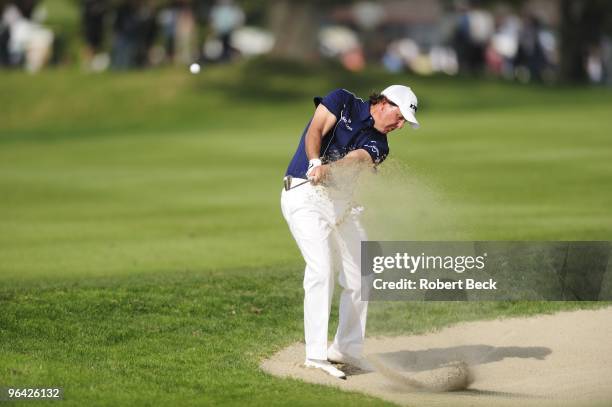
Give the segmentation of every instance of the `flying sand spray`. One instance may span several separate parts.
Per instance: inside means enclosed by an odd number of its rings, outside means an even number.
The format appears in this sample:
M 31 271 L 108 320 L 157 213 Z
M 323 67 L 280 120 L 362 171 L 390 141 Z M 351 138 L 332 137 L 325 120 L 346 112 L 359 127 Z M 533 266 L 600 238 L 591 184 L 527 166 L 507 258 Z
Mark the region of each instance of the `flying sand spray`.
M 369 237 L 378 240 L 414 240 L 447 238 L 456 217 L 451 208 L 445 204 L 440 193 L 425 180 L 414 174 L 413 170 L 396 160 L 389 160 L 377 172 L 363 171 L 355 191 L 359 201 L 363 202 L 367 208 L 365 220 L 371 232 Z M 411 391 L 446 392 L 465 390 L 475 380 L 467 363 L 460 359 L 447 362 L 432 369 L 420 371 L 403 371 L 391 366 L 379 357 L 373 355 L 366 358 L 375 370 L 394 384 Z

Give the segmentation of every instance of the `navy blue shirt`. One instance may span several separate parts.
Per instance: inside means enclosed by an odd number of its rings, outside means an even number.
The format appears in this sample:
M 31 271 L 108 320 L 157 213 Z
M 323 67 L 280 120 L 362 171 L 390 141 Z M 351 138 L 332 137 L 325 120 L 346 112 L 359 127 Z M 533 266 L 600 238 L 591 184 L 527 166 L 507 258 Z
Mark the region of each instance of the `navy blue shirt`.
M 335 116 L 337 121 L 334 127 L 323 137 L 319 156 L 324 163 L 332 162 L 340 159 L 352 150 L 363 149 L 370 154 L 374 163 L 379 164 L 387 157 L 389 150 L 386 135 L 373 128 L 374 120 L 370 114 L 370 103 L 365 101 L 344 89 L 336 89 L 323 98 L 315 97 L 314 102 L 316 107 L 321 103 Z M 309 161 L 305 150 L 305 139 L 310 121 L 304 130 L 296 152 L 288 167 L 286 174 L 298 178 L 306 178 L 306 173 Z

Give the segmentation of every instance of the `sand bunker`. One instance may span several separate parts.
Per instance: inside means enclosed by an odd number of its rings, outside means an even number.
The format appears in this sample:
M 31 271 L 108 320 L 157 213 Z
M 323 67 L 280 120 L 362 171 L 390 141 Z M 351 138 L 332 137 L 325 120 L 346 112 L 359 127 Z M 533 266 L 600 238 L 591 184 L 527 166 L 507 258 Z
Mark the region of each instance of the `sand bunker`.
M 417 336 L 367 338 L 365 354 L 372 365 L 372 370 L 362 370 L 343 365 L 348 376 L 346 381 L 335 379 L 317 370 L 303 368 L 304 353 L 303 344 L 297 343 L 281 351 L 262 363 L 262 368 L 273 375 L 296 378 L 309 382 L 334 386 L 347 391 L 358 391 L 403 405 L 420 406 L 602 406 L 612 406 L 612 306 L 605 309 L 569 312 L 526 318 L 516 318 L 464 323 L 429 334 Z

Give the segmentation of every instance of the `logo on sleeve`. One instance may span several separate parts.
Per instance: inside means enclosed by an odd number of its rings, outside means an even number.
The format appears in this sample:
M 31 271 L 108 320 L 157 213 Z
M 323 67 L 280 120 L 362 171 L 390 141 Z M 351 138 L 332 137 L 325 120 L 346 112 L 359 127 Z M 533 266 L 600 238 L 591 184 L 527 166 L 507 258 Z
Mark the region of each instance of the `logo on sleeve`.
M 377 157 L 380 156 L 380 152 L 377 146 L 374 145 L 375 141 L 371 141 L 372 144 L 365 144 L 364 147 L 370 149 L 370 151 L 371 151 L 376 154 Z

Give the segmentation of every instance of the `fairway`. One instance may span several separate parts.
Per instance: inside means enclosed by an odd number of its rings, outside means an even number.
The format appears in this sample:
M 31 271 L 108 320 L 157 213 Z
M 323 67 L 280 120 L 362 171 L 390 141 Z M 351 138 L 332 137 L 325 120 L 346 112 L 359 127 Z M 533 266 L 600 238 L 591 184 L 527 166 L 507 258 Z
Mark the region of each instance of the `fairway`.
M 342 86 L 364 97 L 390 83 L 408 83 L 420 96 L 420 131 L 403 130 L 390 135 L 391 158 L 382 167 L 380 189 L 366 194 L 371 240 L 612 240 L 611 91 L 603 89 L 524 86 L 500 82 L 400 76 L 373 71 L 358 75 L 333 68 L 325 70 L 256 61 L 239 66 L 206 68 L 197 76 L 182 70 L 161 70 L 138 73 L 89 75 L 71 70 L 48 71 L 36 76 L 12 72 L 0 75 L 0 94 L 10 96 L 0 110 L 0 386 L 63 386 L 66 405 L 154 405 L 249 404 L 384 404 L 378 399 L 294 380 L 273 378 L 258 369 L 261 359 L 302 338 L 302 260 L 279 210 L 283 173 L 312 110 L 312 97 Z M 368 335 L 420 333 L 461 321 L 552 312 L 563 309 L 594 308 L 606 303 L 373 303 L 371 309 Z

